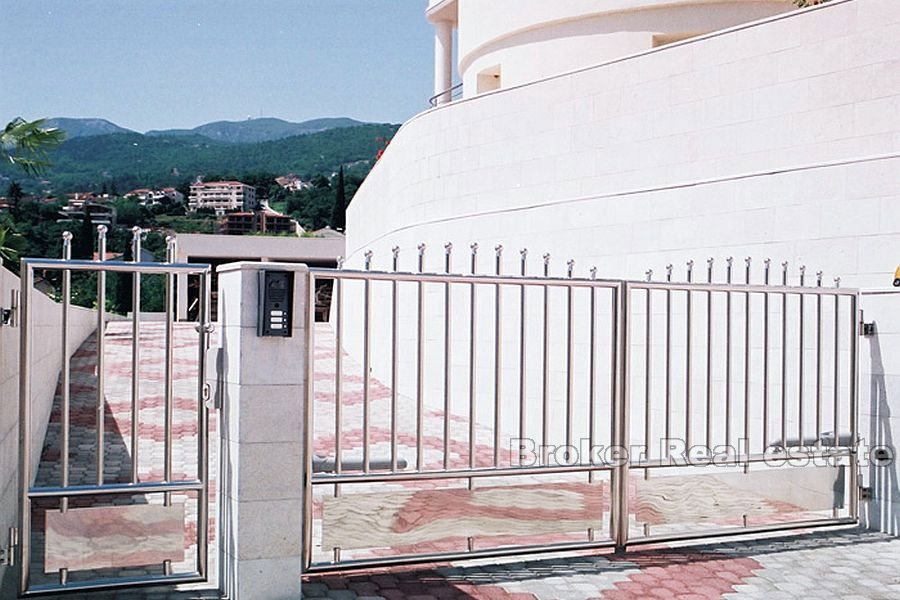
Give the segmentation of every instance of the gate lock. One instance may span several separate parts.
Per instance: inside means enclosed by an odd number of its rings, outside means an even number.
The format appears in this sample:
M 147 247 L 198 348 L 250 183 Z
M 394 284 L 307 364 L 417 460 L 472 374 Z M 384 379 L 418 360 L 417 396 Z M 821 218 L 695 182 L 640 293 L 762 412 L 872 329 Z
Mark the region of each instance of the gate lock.
M 8 545 L 4 546 L 0 546 L 0 566 L 15 566 L 16 562 L 15 559 L 16 549 L 18 545 L 18 529 L 14 527 L 9 529 Z
M 16 317 L 18 313 L 18 290 L 12 290 L 11 295 L 10 308 L 0 308 L 0 326 L 7 326 L 16 327 L 17 323 Z

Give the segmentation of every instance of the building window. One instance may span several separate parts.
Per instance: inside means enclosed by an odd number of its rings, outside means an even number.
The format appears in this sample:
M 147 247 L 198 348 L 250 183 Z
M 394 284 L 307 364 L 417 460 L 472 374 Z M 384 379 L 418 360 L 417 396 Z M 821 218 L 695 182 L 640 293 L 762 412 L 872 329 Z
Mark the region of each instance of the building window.
M 500 65 L 494 65 L 478 73 L 477 78 L 477 93 L 482 93 L 496 90 L 501 88 L 501 69 Z

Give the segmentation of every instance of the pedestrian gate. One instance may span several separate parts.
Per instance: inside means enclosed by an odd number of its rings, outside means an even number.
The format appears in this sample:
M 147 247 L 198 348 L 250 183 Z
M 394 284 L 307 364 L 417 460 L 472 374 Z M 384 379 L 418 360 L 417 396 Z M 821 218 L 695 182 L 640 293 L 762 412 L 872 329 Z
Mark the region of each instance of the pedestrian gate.
M 204 399 L 205 361 L 209 328 L 209 265 L 174 263 L 174 241 L 170 238 L 167 263 L 105 261 L 105 227 L 100 227 L 98 260 L 68 260 L 71 235 L 64 236 L 64 260 L 26 259 L 21 262 L 20 431 L 20 501 L 16 556 L 20 573 L 20 592 L 23 596 L 203 581 L 207 580 L 209 519 L 208 416 Z M 175 276 L 195 275 L 200 281 L 200 322 L 187 325 L 175 322 Z M 58 351 L 63 354 L 59 387 L 45 438 L 42 427 L 48 417 L 37 400 L 53 389 L 33 376 L 33 364 Z M 78 310 L 71 301 L 91 293 L 96 311 L 97 332 L 68 360 L 73 345 L 71 326 Z M 34 310 L 39 308 L 36 278 L 59 281 L 61 289 L 60 328 L 36 320 Z M 141 298 L 156 279 L 155 291 L 164 289 L 164 321 L 141 323 Z M 116 317 L 107 312 L 108 288 L 131 295 L 131 318 Z M 140 257 L 140 230 L 133 241 L 134 257 Z M 140 347 L 157 349 L 150 361 Z

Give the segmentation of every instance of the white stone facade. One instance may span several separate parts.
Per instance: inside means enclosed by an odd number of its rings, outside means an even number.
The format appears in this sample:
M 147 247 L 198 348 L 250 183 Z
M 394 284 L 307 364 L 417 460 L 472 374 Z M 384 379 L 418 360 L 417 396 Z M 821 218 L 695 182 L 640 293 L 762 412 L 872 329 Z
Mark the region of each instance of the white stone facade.
M 791 0 L 709 0 L 702 2 L 686 0 L 569 0 L 565 2 L 547 2 L 543 0 L 497 0 L 490 2 L 475 0 L 432 0 L 425 14 L 435 27 L 435 95 L 449 88 L 452 80 L 452 30 L 458 30 L 458 72 L 466 97 L 485 92 L 519 85 L 564 72 L 592 66 L 605 61 L 788 11 L 795 7 Z M 438 97 L 439 103 L 449 100 L 449 96 Z
M 425 270 L 443 271 L 445 241 L 455 244 L 452 271 L 468 271 L 468 245 L 477 241 L 483 249 L 504 245 L 503 272 L 518 272 L 519 248 L 530 248 L 529 273 L 539 273 L 542 253 L 552 254 L 551 275 L 564 276 L 567 259 L 574 258 L 576 275 L 584 276 L 593 264 L 601 276 L 641 279 L 650 267 L 660 276 L 669 262 L 676 266 L 676 278 L 683 278 L 686 260 L 695 259 L 702 274 L 706 256 L 717 258 L 716 280 L 724 280 L 724 257 L 755 257 L 754 281 L 760 281 L 762 259 L 791 263 L 789 283 L 798 283 L 798 264 L 809 265 L 808 284 L 819 269 L 850 287 L 888 287 L 900 258 L 900 5 L 892 0 L 833 0 L 827 4 L 644 51 L 569 72 L 447 104 L 414 117 L 401 128 L 348 209 L 347 267 L 362 268 L 366 249 L 374 250 L 373 269 L 389 269 L 393 245 L 400 246 L 400 270 L 414 270 L 418 243 L 427 243 Z M 900 436 L 900 399 L 890 386 L 873 406 L 867 377 L 889 379 L 896 370 L 886 358 L 881 366 L 862 365 L 861 430 L 868 437 L 869 415 L 878 414 L 881 439 Z M 870 523 L 896 533 L 900 530 L 900 496 L 895 479 L 883 480 Z M 386 376 L 389 356 L 374 351 L 373 368 L 376 376 Z M 459 5 L 461 62 L 465 60 L 465 0 Z M 373 308 L 381 311 L 388 302 L 386 290 L 373 287 Z M 431 356 L 441 356 L 439 329 L 427 346 Z M 373 339 L 385 339 L 387 326 L 375 321 Z M 516 303 L 503 305 L 510 323 L 517 321 Z M 440 290 L 429 291 L 429 306 L 441 306 Z M 347 310 L 349 336 L 355 336 L 354 310 Z M 492 252 L 480 259 L 483 271 L 492 270 Z M 513 370 L 515 352 L 503 352 Z

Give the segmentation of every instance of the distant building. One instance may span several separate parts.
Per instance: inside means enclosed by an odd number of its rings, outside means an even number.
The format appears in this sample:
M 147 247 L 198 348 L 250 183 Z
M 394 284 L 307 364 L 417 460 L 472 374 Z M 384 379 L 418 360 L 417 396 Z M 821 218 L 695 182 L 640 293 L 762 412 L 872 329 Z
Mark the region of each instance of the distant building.
M 220 224 L 220 233 L 226 235 L 242 235 L 256 232 L 257 220 L 255 212 L 233 212 L 225 215 Z
M 184 199 L 184 195 L 173 187 L 168 187 L 160 189 L 151 189 L 141 188 L 129 191 L 125 196 L 137 199 L 142 205 L 152 205 L 167 202 L 175 204 L 183 203 Z
M 269 210 L 236 212 L 225 214 L 221 222 L 220 233 L 227 235 L 239 235 L 250 234 L 259 232 L 271 234 L 291 234 L 298 235 L 304 231 L 293 218 Z
M 61 210 L 59 214 L 62 218 L 58 221 L 82 221 L 89 217 L 94 226 L 102 224 L 111 226 L 116 224 L 116 210 L 113 206 L 93 201 L 82 201 L 76 205 L 71 202 Z
M 272 211 L 259 211 L 259 230 L 266 233 L 290 233 L 298 235 L 304 231 L 295 220 L 288 216 Z
M 189 200 L 189 207 L 193 210 L 204 208 L 212 208 L 217 214 L 222 215 L 227 211 L 239 210 L 250 211 L 256 209 L 257 203 L 255 187 L 236 181 L 217 181 L 215 182 L 198 182 L 191 184 Z
M 100 199 L 92 192 L 75 192 L 66 194 L 67 202 L 67 208 L 75 209 L 79 209 L 87 202 L 95 201 Z
M 275 182 L 283 189 L 291 191 L 297 191 L 312 187 L 312 183 L 310 182 L 304 181 L 299 177 L 291 173 L 287 175 L 276 177 Z
M 328 238 L 344 238 L 344 234 L 331 228 L 329 225 L 325 227 L 317 230 L 312 233 L 313 237 Z

